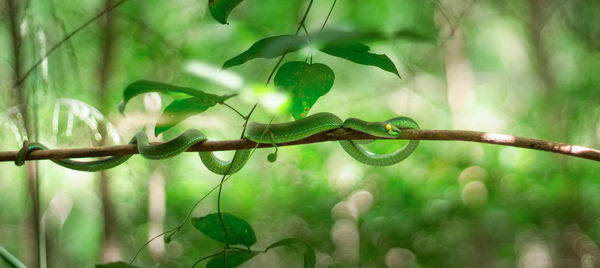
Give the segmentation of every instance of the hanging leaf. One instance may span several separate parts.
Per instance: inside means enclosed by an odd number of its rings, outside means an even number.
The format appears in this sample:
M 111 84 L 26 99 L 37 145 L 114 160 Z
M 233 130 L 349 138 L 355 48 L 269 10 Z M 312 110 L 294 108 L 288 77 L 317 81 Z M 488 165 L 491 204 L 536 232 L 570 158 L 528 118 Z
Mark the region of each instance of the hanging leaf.
M 134 97 L 141 94 L 151 92 L 157 92 L 169 95 L 173 95 L 177 96 L 186 95 L 193 96 L 201 98 L 219 98 L 219 96 L 209 94 L 197 89 L 186 87 L 182 87 L 164 83 L 159 82 L 155 82 L 144 80 L 140 80 L 132 83 L 128 85 L 125 89 L 123 93 L 123 101 L 119 105 L 119 110 L 122 114 L 124 112 L 126 104 Z
M 252 59 L 259 58 L 272 58 L 283 55 L 284 53 L 296 51 L 308 45 L 307 39 L 293 35 L 281 35 L 279 36 L 273 36 L 262 39 L 253 44 L 249 49 L 225 62 L 222 68 L 225 69 L 242 64 Z
M 416 42 L 434 42 L 436 37 L 437 36 L 428 36 L 419 32 L 412 30 L 404 29 L 406 30 L 400 30 L 393 33 L 393 36 L 396 40 L 401 39 Z
M 206 268 L 231 268 L 236 267 L 256 256 L 257 254 L 256 252 L 238 251 L 228 251 L 226 257 L 226 261 L 223 253 L 214 257 L 207 263 Z
M 285 246 L 290 246 L 294 244 L 300 244 L 304 245 L 305 249 L 303 256 L 303 267 L 308 268 L 314 268 L 316 264 L 316 255 L 313 248 L 302 240 L 295 238 L 286 238 L 288 239 L 283 239 L 274 243 L 273 243 L 266 248 L 265 251 L 266 252 L 271 249 L 276 247 Z
M 303 243 L 302 241 L 296 238 L 287 238 L 273 243 L 266 248 L 265 251 L 266 252 L 273 248 L 283 246 L 289 246 L 293 244 L 299 243 Z
M 190 116 L 196 115 L 205 111 L 218 103 L 222 103 L 235 95 L 227 95 L 219 96 L 211 94 L 205 94 L 201 97 L 195 97 L 175 100 L 166 107 L 155 126 L 155 136 L 157 136 L 161 133 L 173 127 Z
M 240 244 L 249 247 L 255 243 L 256 243 L 256 238 L 255 233 L 251 226 L 244 220 L 229 213 L 221 213 L 223 221 L 227 234 L 223 231 L 223 227 L 221 224 L 218 213 L 212 213 L 214 214 L 209 214 L 203 217 L 193 218 L 191 220 L 193 226 L 209 237 L 217 241 L 232 245 Z
M 285 64 L 280 67 L 274 79 L 274 84 L 280 89 L 286 92 L 291 98 L 290 112 L 296 120 L 307 116 L 311 108 L 319 98 L 329 92 L 334 82 L 335 76 L 332 70 L 326 65 L 317 63 L 313 64 L 297 61 L 293 61 Z
M 303 267 L 306 268 L 314 268 L 316 265 L 316 255 L 314 249 L 307 244 L 305 244 L 306 248 L 304 253 L 303 256 Z
M 227 19 L 230 13 L 237 5 L 244 0 L 209 0 L 209 9 L 211 14 L 215 20 L 222 24 L 227 24 Z
M 320 49 L 323 52 L 333 56 L 342 58 L 359 64 L 375 66 L 381 69 L 395 74 L 400 77 L 395 65 L 386 55 L 382 54 L 374 54 L 369 52 L 370 48 L 364 44 L 358 43 L 347 43 L 343 44 L 334 44 L 326 46 Z
M 375 31 L 349 31 L 345 30 L 329 29 L 330 30 L 321 31 L 310 35 L 311 43 L 318 47 L 321 47 L 333 44 L 337 44 L 350 43 L 362 41 L 362 42 L 369 41 L 378 41 L 388 39 L 388 38 L 383 32 Z
M 25 264 L 24 264 L 7 250 L 4 247 L 0 246 L 0 260 L 2 260 L 10 266 L 10 267 L 15 268 L 26 268 Z M 1 264 L 2 262 L 3 261 L 0 261 Z
M 94 267 L 99 268 L 137 268 L 137 267 L 121 261 L 117 262 L 115 262 L 104 264 L 98 264 Z
M 333 29 L 311 34 L 310 36 L 311 44 L 317 47 L 325 47 L 331 45 L 349 44 L 353 43 L 366 42 L 392 40 L 404 40 L 416 42 L 423 42 L 421 41 L 430 42 L 435 40 L 430 37 L 426 36 L 416 31 L 408 29 L 401 30 L 388 34 L 378 31 L 350 31 Z

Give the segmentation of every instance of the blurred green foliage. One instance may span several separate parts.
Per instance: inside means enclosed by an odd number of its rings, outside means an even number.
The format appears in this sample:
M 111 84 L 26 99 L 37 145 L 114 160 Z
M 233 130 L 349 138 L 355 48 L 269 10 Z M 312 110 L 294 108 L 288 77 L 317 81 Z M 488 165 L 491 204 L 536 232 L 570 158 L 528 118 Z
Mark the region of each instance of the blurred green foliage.
M 243 169 L 224 184 L 221 208 L 249 222 L 256 233 L 258 250 L 284 238 L 296 237 L 316 250 L 316 267 L 594 267 L 600 264 L 600 187 L 597 163 L 548 153 L 507 147 L 458 142 L 424 141 L 413 155 L 398 165 L 387 167 L 369 167 L 352 160 L 335 142 L 280 148 L 278 160 L 273 165 L 265 160 L 269 150 L 258 150 Z M 338 1 L 325 29 L 379 31 L 390 35 L 408 29 L 436 42 L 417 42 L 401 37 L 384 41 L 365 41 L 373 53 L 388 55 L 402 77 L 337 58 L 308 47 L 286 57 L 286 61 L 303 61 L 309 56 L 336 71 L 334 87 L 311 108 L 311 113 L 329 111 L 343 118 L 352 117 L 376 121 L 402 114 L 413 118 L 425 129 L 471 129 L 553 140 L 600 148 L 600 74 L 600 49 L 599 2 L 588 0 L 558 1 L 463 1 L 381 0 L 364 2 Z M 211 17 L 207 1 L 178 0 L 166 1 L 129 1 L 115 10 L 115 49 L 108 82 L 108 108 L 98 103 L 99 65 L 102 58 L 102 18 L 72 38 L 29 77 L 24 86 L 36 118 L 36 139 L 52 147 L 100 146 L 97 125 L 108 121 L 115 127 L 106 134 L 112 144 L 121 144 L 143 127 L 152 128 L 173 96 L 149 94 L 131 100 L 124 116 L 117 109 L 125 87 L 134 81 L 144 79 L 197 88 L 216 95 L 241 94 L 227 102 L 246 114 L 257 99 L 262 101 L 251 119 L 267 123 L 274 114 L 279 123 L 293 118 L 277 109 L 281 102 L 274 87 L 264 85 L 276 60 L 256 59 L 221 73 L 222 64 L 264 37 L 294 33 L 308 1 L 245 1 L 236 6 L 223 26 Z M 102 208 L 96 175 L 67 170 L 48 161 L 39 161 L 41 212 L 48 267 L 85 267 L 118 260 L 128 261 L 148 239 L 179 224 L 200 197 L 222 179 L 206 170 L 192 153 L 157 162 L 134 156 L 128 163 L 109 171 L 117 237 L 109 259 L 101 255 L 105 246 Z M 104 1 L 29 0 L 20 12 L 23 56 L 25 69 L 67 34 L 104 7 Z M 0 178 L 0 245 L 27 264 L 31 262 L 30 200 L 24 170 L 4 161 Z M 189 267 L 200 258 L 222 250 L 224 245 L 205 236 L 188 223 L 167 245 L 160 238 L 144 249 L 134 264 L 140 266 Z M 14 68 L 9 27 L 0 27 L 0 107 L 0 150 L 18 150 L 23 132 L 11 103 Z M 214 140 L 239 138 L 242 122 L 238 115 L 219 105 L 164 132 L 163 139 L 170 139 L 186 128 L 200 128 Z M 298 249 L 269 251 L 246 262 L 244 267 L 299 267 Z M 309 32 L 318 32 L 334 1 L 315 1 L 305 23 Z M 191 213 L 198 218 L 216 211 L 216 194 L 212 194 Z M 368 147 L 379 152 L 393 151 L 404 144 L 379 141 Z M 0 3 L 1 24 L 8 25 L 6 4 Z M 229 158 L 234 154 L 225 151 L 216 155 Z

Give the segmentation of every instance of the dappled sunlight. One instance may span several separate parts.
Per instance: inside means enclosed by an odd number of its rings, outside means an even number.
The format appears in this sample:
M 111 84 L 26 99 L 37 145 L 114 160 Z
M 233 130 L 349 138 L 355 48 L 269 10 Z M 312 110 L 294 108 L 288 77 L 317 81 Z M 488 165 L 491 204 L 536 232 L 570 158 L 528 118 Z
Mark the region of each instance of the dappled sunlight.
M 339 152 L 330 156 L 327 162 L 328 172 L 329 186 L 336 191 L 340 196 L 344 196 L 354 190 L 357 185 L 361 179 L 364 170 L 362 169 L 351 160 L 349 156 Z M 337 149 L 342 149 L 338 147 Z
M 241 96 L 247 103 L 251 103 L 260 102 L 261 106 L 266 109 L 269 113 L 276 115 L 282 114 L 289 104 L 290 99 L 288 95 L 276 89 L 274 86 L 257 84 L 253 84 L 246 88 L 241 92 Z
M 486 172 L 482 167 L 478 166 L 471 166 L 461 171 L 461 172 L 459 176 L 458 181 L 461 185 L 464 185 L 472 181 L 484 181 L 486 177 Z
M 152 112 L 157 112 L 161 110 L 162 106 L 162 100 L 159 94 L 155 92 L 152 92 L 144 94 L 144 106 L 147 111 Z
M 221 85 L 230 89 L 240 89 L 244 84 L 243 78 L 235 73 L 231 71 L 227 70 L 222 70 L 220 66 L 216 66 L 202 61 L 194 60 L 196 61 L 190 61 L 185 64 L 184 69 L 187 72 L 197 76 L 200 78 L 209 80 Z
M 332 216 L 335 220 L 346 219 L 350 219 L 356 221 L 358 218 L 359 213 L 357 207 L 352 203 L 346 201 L 342 201 L 342 202 L 336 204 L 332 209 Z
M 374 201 L 374 197 L 373 196 L 369 191 L 365 190 L 358 190 L 350 195 L 348 199 L 348 203 L 355 207 L 357 210 L 358 214 L 361 214 L 367 212 L 372 206 Z
M 541 241 L 532 241 L 522 245 L 519 249 L 519 260 L 517 264 L 519 268 L 550 268 L 554 267 L 550 251 L 546 243 L 544 243 Z
M 492 133 L 487 133 L 483 134 L 482 138 L 486 140 L 493 141 L 501 143 L 512 143 L 515 141 L 515 137 L 511 135 L 502 134 Z
M 471 207 L 478 207 L 483 205 L 486 203 L 488 196 L 488 191 L 484 183 L 480 181 L 473 181 L 468 183 L 463 187 L 461 197 L 462 200 L 465 205 Z
M 600 249 L 594 240 L 589 236 L 582 232 L 580 227 L 576 225 L 570 225 L 572 226 L 567 226 L 566 231 L 562 235 L 563 239 L 573 252 L 579 256 L 581 263 L 582 267 L 597 267 L 600 263 Z
M 414 254 L 410 250 L 403 248 L 390 248 L 386 253 L 385 258 L 385 262 L 388 268 L 409 268 L 414 267 L 416 258 Z
M 335 222 L 331 230 L 331 238 L 335 247 L 335 251 L 334 255 L 336 260 L 346 266 L 356 266 L 359 261 L 359 256 L 360 248 L 359 250 L 360 238 L 359 231 L 356 224 L 353 220 L 346 219 L 342 219 Z

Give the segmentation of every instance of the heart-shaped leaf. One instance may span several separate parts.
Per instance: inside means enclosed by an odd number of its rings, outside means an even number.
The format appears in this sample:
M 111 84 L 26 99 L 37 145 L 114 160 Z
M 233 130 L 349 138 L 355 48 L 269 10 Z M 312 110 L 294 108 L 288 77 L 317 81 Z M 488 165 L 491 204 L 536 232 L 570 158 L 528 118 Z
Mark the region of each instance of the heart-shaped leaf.
M 218 103 L 222 103 L 229 98 L 230 98 L 236 95 L 227 95 L 219 96 L 211 94 L 205 94 L 201 97 L 194 97 L 183 99 L 176 99 L 167 106 L 161 115 L 155 127 L 155 135 L 157 136 L 161 133 L 173 127 L 190 116 L 196 115 L 205 111 Z
M 395 74 L 400 77 L 395 65 L 386 55 L 382 54 L 378 54 L 370 53 L 370 48 L 364 44 L 358 43 L 345 43 L 341 44 L 332 44 L 321 48 L 320 50 L 323 52 L 333 56 L 342 58 L 359 64 L 375 66 L 381 69 Z
M 291 98 L 290 112 L 296 120 L 301 118 L 306 117 L 311 108 L 319 98 L 329 92 L 335 80 L 335 76 L 332 70 L 326 65 L 317 63 L 313 64 L 297 61 L 293 61 L 285 64 L 280 67 L 274 79 L 274 84 L 280 89 L 286 92 Z
M 209 0 L 209 9 L 211 14 L 215 20 L 222 24 L 227 24 L 227 19 L 230 13 L 237 5 L 244 0 Z
M 271 249 L 276 247 L 285 246 L 290 246 L 294 244 L 300 244 L 304 245 L 305 249 L 303 256 L 303 267 L 308 268 L 314 268 L 316 264 L 316 255 L 313 248 L 302 240 L 295 238 L 286 238 L 288 239 L 283 239 L 274 243 L 273 243 L 266 248 L 265 251 L 266 252 Z
M 227 251 L 226 260 L 223 253 L 214 257 L 207 263 L 206 268 L 231 268 L 236 267 L 256 256 L 257 254 L 256 252 L 236 251 Z
M 194 96 L 200 98 L 220 98 L 217 95 L 209 94 L 197 89 L 186 87 L 182 87 L 164 83 L 144 80 L 140 80 L 132 83 L 128 85 L 125 89 L 123 93 L 123 101 L 119 105 L 119 110 L 122 114 L 124 112 L 126 104 L 134 97 L 141 94 L 151 92 L 157 92 L 169 95 L 174 95 L 178 96 L 183 95 Z
M 249 247 L 256 243 L 256 238 L 255 233 L 251 226 L 244 220 L 238 217 L 228 213 L 221 213 L 222 218 L 227 234 L 223 231 L 223 227 L 221 224 L 218 213 L 212 213 L 203 217 L 193 218 L 191 220 L 193 226 L 209 237 L 217 241 L 232 245 L 240 244 Z
M 296 51 L 308 45 L 307 39 L 293 35 L 281 35 L 279 36 L 273 36 L 262 39 L 253 44 L 249 49 L 225 62 L 222 68 L 225 69 L 242 64 L 252 59 L 259 58 L 272 58 L 283 55 L 284 53 Z
M 137 268 L 137 267 L 121 261 L 117 262 L 115 262 L 104 264 L 98 264 L 94 267 L 99 268 Z

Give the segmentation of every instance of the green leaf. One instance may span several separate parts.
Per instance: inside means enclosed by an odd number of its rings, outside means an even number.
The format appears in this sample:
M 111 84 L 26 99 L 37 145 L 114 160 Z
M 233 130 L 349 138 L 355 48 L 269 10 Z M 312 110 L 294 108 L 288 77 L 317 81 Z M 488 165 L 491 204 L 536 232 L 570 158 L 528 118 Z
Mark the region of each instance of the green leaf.
M 124 112 L 126 104 L 134 97 L 141 94 L 151 92 L 157 92 L 170 95 L 183 95 L 181 94 L 202 98 L 219 97 L 213 94 L 209 94 L 197 89 L 186 87 L 182 87 L 164 83 L 159 82 L 155 82 L 143 80 L 139 80 L 132 83 L 128 85 L 125 89 L 123 93 L 123 101 L 119 105 L 119 110 L 122 114 Z
M 265 250 L 265 252 L 273 248 L 283 246 L 290 246 L 294 244 L 303 244 L 305 248 L 305 250 L 303 256 L 303 267 L 308 268 L 314 268 L 316 264 L 316 255 L 313 248 L 302 240 L 295 238 L 286 238 L 271 244 Z
M 291 52 L 296 51 L 308 45 L 307 39 L 293 35 L 281 35 L 279 36 L 273 36 L 262 39 L 253 44 L 249 49 L 225 62 L 222 68 L 225 69 L 242 64 L 252 59 L 259 58 L 272 58 L 283 55 L 287 52 Z
M 333 56 L 342 58 L 359 64 L 375 66 L 381 69 L 395 74 L 400 77 L 395 65 L 386 55 L 382 54 L 374 54 L 369 52 L 370 48 L 364 44 L 358 43 L 347 43 L 343 44 L 334 44 L 326 46 L 320 49 L 323 52 Z
M 215 20 L 222 24 L 227 24 L 227 19 L 230 13 L 237 5 L 244 0 L 209 0 L 209 9 L 211 14 Z
M 388 38 L 383 32 L 373 31 L 353 31 L 337 30 L 333 29 L 315 33 L 310 35 L 311 43 L 316 45 L 317 47 L 321 47 L 333 44 L 353 43 L 354 42 L 376 41 L 388 39 Z
M 344 44 L 375 41 L 396 40 L 404 40 L 418 42 L 424 41 L 429 42 L 434 41 L 434 39 L 413 30 L 408 29 L 404 29 L 388 34 L 378 31 L 355 31 L 333 30 L 328 30 L 316 33 L 310 35 L 311 44 L 315 45 L 315 47 L 323 47 L 338 44 Z
M 400 30 L 394 33 L 393 32 L 393 37 L 397 39 L 403 39 L 416 42 L 434 42 L 435 40 L 435 36 L 428 36 L 419 32 L 412 30 L 404 29 L 406 30 Z
M 0 259 L 1 259 L 11 267 L 14 268 L 25 268 L 28 267 L 24 264 L 7 250 L 4 247 L 0 246 Z
M 313 248 L 311 247 L 307 244 L 305 244 L 306 246 L 305 253 L 304 251 L 303 258 L 303 267 L 308 268 L 314 268 L 316 265 L 316 255 Z
M 223 254 L 214 257 L 207 263 L 206 268 L 231 268 L 236 267 L 256 256 L 257 254 L 256 252 L 238 251 L 228 251 L 226 261 Z
M 227 95 L 219 96 L 211 94 L 205 94 L 201 97 L 194 97 L 183 99 L 176 99 L 167 106 L 161 115 L 155 127 L 155 136 L 157 136 L 161 133 L 173 127 L 182 121 L 189 117 L 203 112 L 218 103 L 222 103 L 229 98 L 230 98 L 236 95 Z
M 238 217 L 228 213 L 221 213 L 224 225 L 227 232 L 227 236 L 224 232 L 220 221 L 218 213 L 212 213 L 203 217 L 193 218 L 191 220 L 193 226 L 209 237 L 217 241 L 232 245 L 240 244 L 249 247 L 256 243 L 256 238 L 255 233 L 251 226 L 244 220 Z
M 300 243 L 305 243 L 299 239 L 295 238 L 287 238 L 273 243 L 266 248 L 265 251 L 266 252 L 271 249 L 276 247 L 285 246 L 289 246 L 293 244 Z
M 326 65 L 317 63 L 315 64 L 308 64 L 304 62 L 296 61 L 286 63 L 280 67 L 274 79 L 274 84 L 280 89 L 286 92 L 291 98 L 290 112 L 296 120 L 305 117 L 319 98 L 329 92 L 335 80 L 335 76 L 332 70 Z
M 104 264 L 98 264 L 94 267 L 99 268 L 137 268 L 137 267 L 121 261 L 117 262 L 115 262 Z

